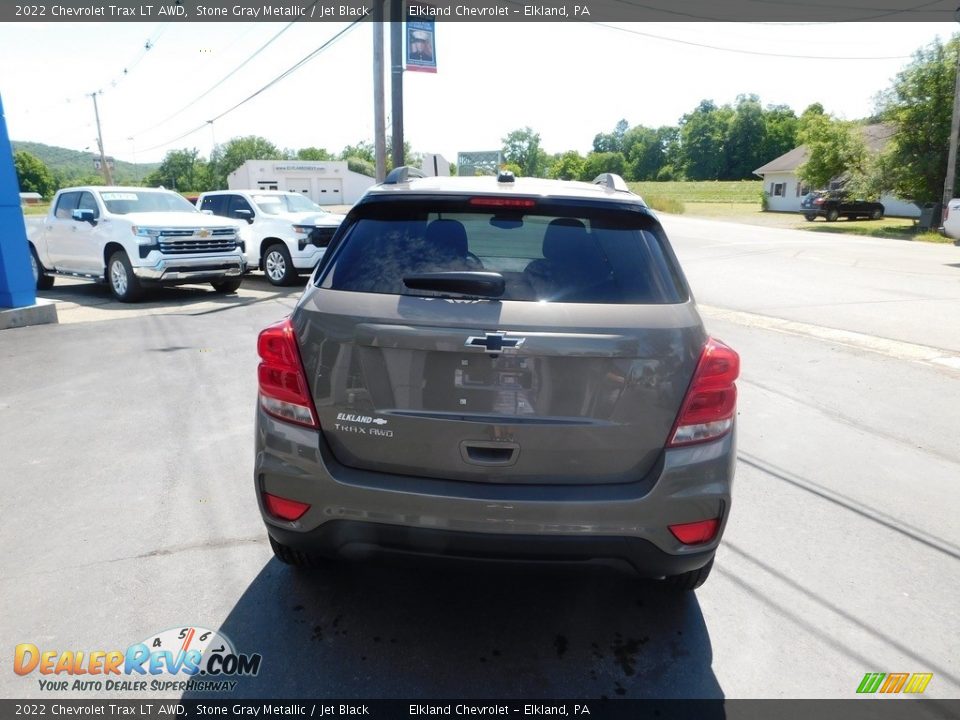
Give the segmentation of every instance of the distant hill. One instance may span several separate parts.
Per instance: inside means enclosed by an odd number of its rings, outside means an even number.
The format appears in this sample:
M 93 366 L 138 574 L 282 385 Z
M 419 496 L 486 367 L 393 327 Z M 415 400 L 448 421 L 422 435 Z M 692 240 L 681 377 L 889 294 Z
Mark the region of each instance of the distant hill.
M 58 177 L 61 186 L 71 185 L 88 178 L 100 176 L 94 165 L 95 154 L 88 151 L 80 151 L 28 141 L 11 141 L 15 151 L 26 151 L 39 159 Z M 140 163 L 136 164 L 115 159 L 114 181 L 119 184 L 131 184 L 143 179 L 146 175 L 159 167 L 159 163 Z

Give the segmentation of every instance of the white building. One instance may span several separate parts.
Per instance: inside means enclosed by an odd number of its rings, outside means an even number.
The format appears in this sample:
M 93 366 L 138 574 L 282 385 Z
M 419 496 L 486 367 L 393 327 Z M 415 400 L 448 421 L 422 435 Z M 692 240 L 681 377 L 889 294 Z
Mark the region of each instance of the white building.
M 807 146 L 800 146 L 772 160 L 752 172 L 763 179 L 763 190 L 767 194 L 769 211 L 800 212 L 800 204 L 803 196 L 812 190 L 821 188 L 808 188 L 797 176 L 797 170 L 808 158 Z M 883 195 L 879 200 L 884 206 L 884 215 L 893 217 L 918 218 L 921 213 L 920 208 L 915 204 L 890 195 Z M 869 150 L 879 152 L 888 140 L 892 131 L 888 125 L 870 125 L 862 128 L 864 140 Z
M 249 160 L 228 176 L 228 189 L 286 190 L 304 194 L 320 205 L 353 205 L 369 187 L 376 183 L 374 178 L 349 170 L 347 161 L 256 160 Z

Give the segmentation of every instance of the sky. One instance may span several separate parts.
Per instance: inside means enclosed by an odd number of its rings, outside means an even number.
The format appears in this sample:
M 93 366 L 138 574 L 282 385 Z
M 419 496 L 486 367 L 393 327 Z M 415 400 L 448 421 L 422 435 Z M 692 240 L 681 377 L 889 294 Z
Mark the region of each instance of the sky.
M 458 151 L 498 150 L 506 133 L 527 126 L 539 133 L 546 152 L 590 151 L 595 134 L 611 131 L 620 119 L 649 126 L 673 125 L 703 99 L 732 104 L 739 94 L 757 94 L 763 104 L 787 104 L 798 113 L 815 101 L 840 118 L 855 119 L 871 114 L 876 96 L 908 62 L 912 53 L 938 36 L 945 39 L 958 30 L 957 23 L 642 23 L 453 23 L 438 23 L 436 43 L 438 73 L 404 73 L 404 132 L 414 151 L 440 153 L 455 163 Z M 207 157 L 214 143 L 249 134 L 262 135 L 281 148 L 322 147 L 337 153 L 347 144 L 373 140 L 372 24 L 360 24 L 296 72 L 212 124 L 206 123 L 264 86 L 346 26 L 340 23 L 296 23 L 225 82 L 217 83 L 284 28 L 286 23 L 230 23 L 41 23 L 0 24 L 0 89 L 11 139 L 95 151 L 96 131 L 91 93 L 102 89 L 98 102 L 106 154 L 133 162 L 160 161 L 169 149 L 194 148 Z M 386 86 L 389 130 L 389 77 Z

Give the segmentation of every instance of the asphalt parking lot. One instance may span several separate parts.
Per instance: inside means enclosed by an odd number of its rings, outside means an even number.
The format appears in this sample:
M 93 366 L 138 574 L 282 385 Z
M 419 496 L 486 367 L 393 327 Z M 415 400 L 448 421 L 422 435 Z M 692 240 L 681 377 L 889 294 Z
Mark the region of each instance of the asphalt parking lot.
M 263 654 L 260 675 L 243 679 L 229 697 L 441 698 L 446 697 L 851 697 L 865 672 L 933 672 L 928 697 L 960 696 L 960 674 L 954 640 L 959 630 L 960 562 L 958 412 L 960 339 L 953 321 L 960 306 L 960 250 L 726 225 L 678 221 L 666 224 L 712 332 L 739 350 L 743 359 L 739 429 L 739 462 L 733 511 L 713 576 L 700 591 L 679 597 L 606 567 L 579 566 L 371 564 L 298 574 L 272 558 L 257 510 L 252 481 L 257 331 L 290 313 L 303 287 L 273 288 L 259 274 L 248 278 L 236 296 L 217 296 L 204 286 L 158 290 L 139 306 L 114 303 L 105 287 L 60 279 L 44 296 L 57 300 L 60 324 L 0 332 L 0 430 L 3 498 L 0 635 L 6 648 L 27 641 L 50 649 L 120 649 L 167 629 L 190 625 L 220 630 L 243 652 Z M 44 697 L 36 678 L 2 672 L 0 697 Z M 840 299 L 836 276 L 850 278 Z

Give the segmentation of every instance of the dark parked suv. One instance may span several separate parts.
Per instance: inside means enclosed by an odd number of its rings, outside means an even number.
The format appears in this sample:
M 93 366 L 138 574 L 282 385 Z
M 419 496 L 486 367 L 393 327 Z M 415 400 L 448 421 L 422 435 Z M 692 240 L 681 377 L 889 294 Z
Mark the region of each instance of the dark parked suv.
M 646 577 L 663 578 L 679 589 L 694 589 L 706 580 L 729 514 L 735 458 L 737 352 L 707 335 L 676 257 L 656 217 L 618 176 L 602 175 L 593 184 L 500 177 L 420 178 L 401 167 L 368 192 L 348 214 L 290 318 L 261 332 L 255 470 L 256 493 L 274 552 L 282 562 L 303 566 L 334 557 L 358 558 L 376 552 L 480 558 L 626 561 Z
M 840 216 L 852 220 L 859 218 L 878 220 L 883 218 L 885 209 L 881 203 L 867 200 L 850 198 L 847 194 L 837 191 L 815 192 L 807 194 L 801 201 L 801 207 L 806 221 L 814 221 L 818 216 L 823 217 L 829 222 L 837 221 Z

